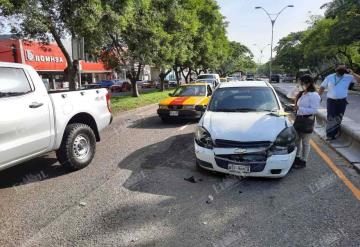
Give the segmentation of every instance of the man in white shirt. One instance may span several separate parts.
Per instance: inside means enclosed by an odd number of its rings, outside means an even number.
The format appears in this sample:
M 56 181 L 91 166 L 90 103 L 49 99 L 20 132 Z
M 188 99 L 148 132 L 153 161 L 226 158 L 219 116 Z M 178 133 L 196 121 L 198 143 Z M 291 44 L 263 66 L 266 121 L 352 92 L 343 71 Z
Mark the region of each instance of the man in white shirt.
M 351 83 L 356 82 L 360 83 L 360 75 L 356 74 L 351 70 L 347 69 L 346 65 L 341 63 L 336 66 L 336 73 L 328 75 L 322 83 L 319 92 L 321 96 L 326 89 L 328 89 L 327 96 L 327 127 L 326 131 L 328 140 L 332 140 L 335 139 L 339 131 L 343 116 L 345 112 L 347 104 L 348 104 L 347 99 L 349 87 Z

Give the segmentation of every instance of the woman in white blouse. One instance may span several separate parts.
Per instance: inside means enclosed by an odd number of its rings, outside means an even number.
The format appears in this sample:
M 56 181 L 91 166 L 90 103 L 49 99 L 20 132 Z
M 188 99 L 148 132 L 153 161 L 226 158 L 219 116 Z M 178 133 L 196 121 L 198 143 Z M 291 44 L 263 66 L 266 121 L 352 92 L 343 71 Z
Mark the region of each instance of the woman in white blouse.
M 296 117 L 295 121 L 294 126 L 298 134 L 297 145 L 297 152 L 293 167 L 298 169 L 306 167 L 306 163 L 310 152 L 310 144 L 309 142 L 313 131 L 315 119 L 315 115 L 320 105 L 321 98 L 320 97 L 316 90 L 315 85 L 313 78 L 309 75 L 305 75 L 300 78 L 300 82 L 303 89 L 296 98 L 295 105 Z

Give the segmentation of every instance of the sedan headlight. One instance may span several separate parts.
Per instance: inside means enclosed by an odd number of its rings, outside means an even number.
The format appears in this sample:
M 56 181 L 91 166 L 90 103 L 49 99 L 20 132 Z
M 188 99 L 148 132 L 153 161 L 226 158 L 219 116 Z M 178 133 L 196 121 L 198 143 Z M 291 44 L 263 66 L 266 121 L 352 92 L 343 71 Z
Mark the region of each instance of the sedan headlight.
M 288 154 L 292 152 L 294 150 L 296 143 L 297 134 L 294 128 L 292 126 L 286 128 L 280 132 L 280 133 L 277 137 L 270 150 L 271 154 L 279 155 Z
M 205 128 L 198 126 L 195 132 L 195 139 L 196 143 L 200 146 L 208 149 L 212 149 L 213 147 L 213 142 L 210 134 Z
M 159 105 L 159 109 L 168 109 L 168 106 L 166 105 Z
M 194 110 L 195 109 L 195 105 L 185 105 L 184 104 L 183 109 L 188 110 Z

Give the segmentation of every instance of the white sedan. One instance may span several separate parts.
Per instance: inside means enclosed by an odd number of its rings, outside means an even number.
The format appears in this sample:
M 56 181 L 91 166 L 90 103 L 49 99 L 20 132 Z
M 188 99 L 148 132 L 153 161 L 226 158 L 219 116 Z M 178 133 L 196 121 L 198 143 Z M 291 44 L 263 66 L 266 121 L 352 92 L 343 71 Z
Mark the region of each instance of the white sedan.
M 195 135 L 195 152 L 198 166 L 205 169 L 231 174 L 244 176 L 265 177 L 283 177 L 288 173 L 294 161 L 296 154 L 296 133 L 286 115 L 279 99 L 273 87 L 268 83 L 261 81 L 244 81 L 242 82 L 232 82 L 220 84 L 214 93 L 206 110 L 197 127 Z

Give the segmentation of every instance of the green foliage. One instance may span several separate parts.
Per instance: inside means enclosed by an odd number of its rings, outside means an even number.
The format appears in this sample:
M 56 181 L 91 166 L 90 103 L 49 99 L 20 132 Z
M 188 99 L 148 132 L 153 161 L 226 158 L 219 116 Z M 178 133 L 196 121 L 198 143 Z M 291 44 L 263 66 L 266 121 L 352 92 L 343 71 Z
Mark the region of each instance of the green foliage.
M 307 31 L 291 34 L 281 40 L 277 48 L 277 55 L 275 59 L 275 63 L 282 66 L 287 71 L 295 72 L 302 67 L 312 69 L 320 74 L 329 70 L 335 61 L 339 61 L 346 62 L 352 69 L 360 69 L 359 56 L 360 28 L 356 28 L 360 26 L 360 4 L 355 0 L 335 0 L 323 6 L 326 9 L 324 18 L 314 17 L 310 19 L 310 26 Z
M 227 54 L 226 58 L 219 67 L 218 71 L 219 73 L 222 77 L 230 75 L 235 72 L 242 71 L 246 71 L 246 70 L 255 68 L 256 66 L 255 62 L 253 60 L 253 55 L 249 49 L 245 46 L 237 42 L 231 41 L 233 42 L 229 42 L 228 54 Z

